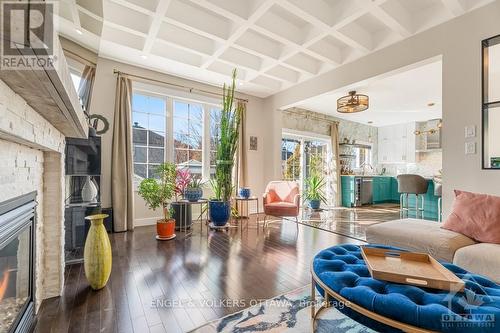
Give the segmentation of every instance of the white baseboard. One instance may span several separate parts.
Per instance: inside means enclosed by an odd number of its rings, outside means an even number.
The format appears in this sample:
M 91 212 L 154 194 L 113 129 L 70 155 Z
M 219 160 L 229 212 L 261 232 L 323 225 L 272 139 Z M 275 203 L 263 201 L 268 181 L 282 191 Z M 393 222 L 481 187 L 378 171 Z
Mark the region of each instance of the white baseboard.
M 160 216 L 158 217 L 144 218 L 138 219 L 134 219 L 134 227 L 147 226 L 152 225 L 156 225 L 156 221 L 162 219 L 162 217 Z

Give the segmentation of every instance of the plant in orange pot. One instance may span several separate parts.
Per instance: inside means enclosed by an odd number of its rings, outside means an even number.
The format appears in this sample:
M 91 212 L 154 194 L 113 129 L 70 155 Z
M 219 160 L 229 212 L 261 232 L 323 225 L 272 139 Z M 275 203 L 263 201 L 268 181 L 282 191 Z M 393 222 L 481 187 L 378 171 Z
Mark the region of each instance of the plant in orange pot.
M 158 208 L 162 208 L 163 218 L 157 221 L 157 234 L 156 238 L 159 240 L 169 240 L 175 238 L 175 221 L 172 217 L 170 205 L 170 201 L 175 194 L 176 178 L 176 166 L 172 163 L 162 163 L 155 169 L 154 178 L 148 178 L 141 181 L 138 193 L 145 201 L 147 206 L 151 209 L 155 210 Z

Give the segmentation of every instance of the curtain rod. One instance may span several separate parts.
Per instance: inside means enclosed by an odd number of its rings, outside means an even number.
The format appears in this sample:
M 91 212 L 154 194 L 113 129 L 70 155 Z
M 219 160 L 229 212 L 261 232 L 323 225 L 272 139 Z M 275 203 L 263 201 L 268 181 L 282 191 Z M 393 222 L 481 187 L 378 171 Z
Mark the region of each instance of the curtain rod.
M 306 114 L 303 116 L 307 119 L 310 118 L 318 120 L 325 121 L 332 123 L 336 123 L 339 124 L 339 121 L 335 120 L 333 120 L 317 116 Z M 301 113 L 291 110 L 284 110 L 281 112 L 290 113 L 288 114 L 302 115 Z M 308 111 L 311 112 L 313 111 Z
M 142 79 L 148 81 L 159 83 L 179 88 L 183 89 L 187 89 L 190 93 L 197 92 L 221 97 L 223 96 L 222 94 L 209 91 L 201 89 L 195 88 L 173 83 L 155 79 L 139 75 L 124 72 L 114 69 L 112 74 L 117 74 Z M 243 99 L 241 98 L 235 97 L 236 100 L 247 103 L 248 101 L 247 99 Z

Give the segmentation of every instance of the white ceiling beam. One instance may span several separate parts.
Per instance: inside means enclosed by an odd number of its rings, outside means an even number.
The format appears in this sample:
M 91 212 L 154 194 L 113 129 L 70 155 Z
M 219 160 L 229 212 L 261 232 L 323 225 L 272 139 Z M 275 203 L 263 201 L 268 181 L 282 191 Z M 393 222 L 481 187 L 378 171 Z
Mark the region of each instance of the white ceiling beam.
M 70 0 L 70 4 L 69 4 L 71 11 L 72 19 L 74 24 L 76 28 L 81 29 L 81 24 L 79 14 L 78 7 L 76 3 L 76 0 Z
M 169 17 L 165 17 L 164 16 L 163 21 L 169 23 L 178 27 L 186 30 L 200 35 L 207 38 L 214 40 L 218 42 L 223 43 L 226 41 L 225 39 L 212 33 L 202 30 L 196 28 L 184 23 Z
M 146 54 L 149 54 L 156 39 L 165 15 L 170 4 L 172 0 L 160 0 L 157 6 L 154 17 L 149 29 L 147 38 L 142 51 Z
M 459 16 L 465 13 L 466 11 L 460 0 L 441 0 L 442 2 L 449 11 L 455 16 Z
M 143 33 L 138 31 L 121 25 L 107 20 L 103 20 L 103 25 L 111 27 L 121 31 L 135 35 L 140 37 L 147 38 L 147 34 Z
M 237 23 L 242 24 L 245 20 L 239 16 L 207 0 L 192 0 L 190 1 L 202 7 L 219 14 Z
M 212 56 L 208 58 L 208 59 L 201 67 L 205 69 L 209 66 L 218 58 L 228 49 L 232 46 L 237 39 L 238 39 L 260 18 L 276 3 L 276 0 L 265 0 L 257 7 L 247 20 L 242 21 L 230 37 L 216 50 Z
M 153 16 L 155 13 L 145 8 L 125 0 L 107 0 L 112 2 L 113 2 L 129 9 L 145 14 L 149 16 Z

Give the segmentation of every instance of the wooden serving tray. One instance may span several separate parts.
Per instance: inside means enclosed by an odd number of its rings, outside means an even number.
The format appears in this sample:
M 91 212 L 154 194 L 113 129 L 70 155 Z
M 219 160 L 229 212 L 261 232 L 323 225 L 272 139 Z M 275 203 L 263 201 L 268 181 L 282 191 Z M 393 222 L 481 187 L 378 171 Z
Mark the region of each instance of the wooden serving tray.
M 453 291 L 463 291 L 465 283 L 454 274 L 429 255 L 424 253 L 419 253 L 409 252 L 365 246 L 361 246 L 361 252 L 372 278 L 376 279 L 422 287 Z

